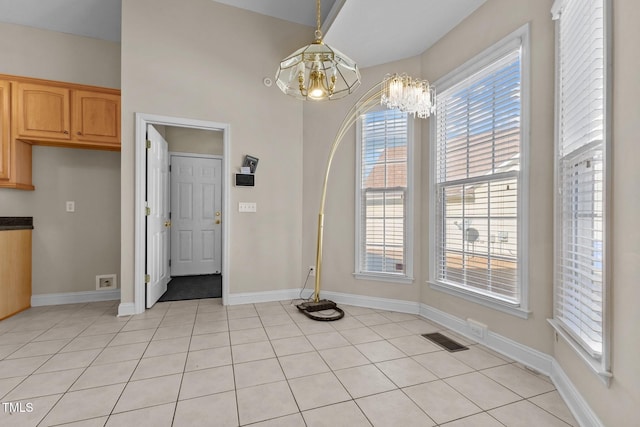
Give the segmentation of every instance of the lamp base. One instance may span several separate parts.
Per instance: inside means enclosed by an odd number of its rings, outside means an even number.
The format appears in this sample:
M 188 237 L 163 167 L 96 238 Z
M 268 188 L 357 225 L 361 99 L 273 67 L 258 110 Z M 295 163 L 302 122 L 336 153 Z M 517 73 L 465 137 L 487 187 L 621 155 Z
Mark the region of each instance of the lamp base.
M 333 321 L 338 320 L 344 317 L 344 311 L 338 307 L 336 303 L 329 300 L 324 299 L 316 302 L 304 302 L 297 305 L 297 308 L 310 319 L 320 321 Z M 332 310 L 333 312 L 329 314 L 323 314 L 318 312 Z

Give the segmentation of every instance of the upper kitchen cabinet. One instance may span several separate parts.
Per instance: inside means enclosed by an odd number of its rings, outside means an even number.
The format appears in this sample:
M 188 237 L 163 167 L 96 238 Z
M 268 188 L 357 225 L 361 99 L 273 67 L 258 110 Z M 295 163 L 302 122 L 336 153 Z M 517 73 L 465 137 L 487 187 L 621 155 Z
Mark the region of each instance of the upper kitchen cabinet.
M 16 138 L 38 144 L 69 147 L 120 150 L 120 96 L 117 90 L 97 88 L 91 88 L 68 84 L 37 84 L 17 81 L 16 85 L 15 108 Z
M 54 140 L 69 141 L 71 137 L 70 131 L 71 121 L 70 98 L 70 90 L 66 88 L 18 82 L 16 86 L 16 101 L 17 105 L 15 121 L 17 126 L 16 137 L 20 139 L 35 141 L 49 141 Z
M 119 148 L 120 142 L 120 95 L 115 95 L 83 90 L 74 90 L 72 98 L 72 107 L 73 111 L 72 122 L 72 135 L 75 140 L 91 143 L 104 144 L 105 148 L 111 146 Z
M 9 178 L 10 156 L 11 151 L 10 148 L 10 82 L 0 80 L 0 180 L 6 180 Z
M 12 137 L 11 124 L 11 104 L 12 84 L 10 81 L 0 79 L 0 187 L 11 188 L 25 190 L 33 190 L 31 162 L 32 162 L 32 150 L 30 144 L 16 139 Z

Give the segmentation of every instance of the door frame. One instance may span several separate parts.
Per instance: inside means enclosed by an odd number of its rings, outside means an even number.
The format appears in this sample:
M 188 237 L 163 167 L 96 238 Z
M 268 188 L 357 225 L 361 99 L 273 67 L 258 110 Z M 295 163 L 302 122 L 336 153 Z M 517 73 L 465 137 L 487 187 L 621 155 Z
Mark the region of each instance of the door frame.
M 145 280 L 144 282 L 146 249 L 145 234 L 145 221 L 146 155 L 146 131 L 147 125 L 157 125 L 219 131 L 223 132 L 222 187 L 222 210 L 225 220 L 222 224 L 222 303 L 227 304 L 229 291 L 228 286 L 230 279 L 230 241 L 229 237 L 230 221 L 229 209 L 230 205 L 230 181 L 226 176 L 230 168 L 230 127 L 229 123 L 223 123 L 143 113 L 135 113 L 135 157 L 134 240 L 134 314 L 139 314 L 145 312 Z

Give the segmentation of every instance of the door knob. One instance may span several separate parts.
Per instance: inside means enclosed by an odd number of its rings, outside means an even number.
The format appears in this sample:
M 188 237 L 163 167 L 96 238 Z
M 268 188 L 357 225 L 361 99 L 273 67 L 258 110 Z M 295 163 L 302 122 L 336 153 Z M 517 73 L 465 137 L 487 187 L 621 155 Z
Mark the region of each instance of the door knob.
M 220 224 L 221 222 L 220 218 L 219 220 L 218 218 L 215 222 L 215 224 Z
M 168 221 L 165 221 L 164 225 L 166 226 L 164 227 L 169 227 L 171 226 L 171 222 L 169 219 Z

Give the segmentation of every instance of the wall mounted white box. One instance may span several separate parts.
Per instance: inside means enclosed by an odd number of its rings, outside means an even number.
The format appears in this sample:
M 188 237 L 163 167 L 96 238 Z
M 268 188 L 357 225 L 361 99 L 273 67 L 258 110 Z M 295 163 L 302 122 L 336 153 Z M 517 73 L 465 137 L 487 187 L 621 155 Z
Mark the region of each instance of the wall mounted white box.
M 254 202 L 239 202 L 238 206 L 239 212 L 256 212 L 257 210 L 257 204 Z
M 117 288 L 117 274 L 109 274 L 107 275 L 100 275 L 96 276 L 96 290 L 111 290 Z

